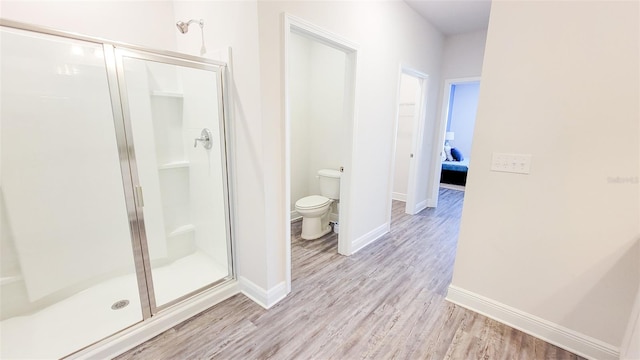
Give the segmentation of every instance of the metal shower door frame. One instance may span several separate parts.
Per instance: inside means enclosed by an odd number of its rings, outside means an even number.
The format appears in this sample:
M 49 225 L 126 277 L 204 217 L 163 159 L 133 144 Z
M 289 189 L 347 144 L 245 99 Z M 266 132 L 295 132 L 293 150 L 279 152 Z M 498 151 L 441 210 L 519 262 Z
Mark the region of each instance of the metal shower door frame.
M 141 299 L 143 310 L 143 318 L 147 319 L 161 311 L 204 291 L 235 278 L 233 263 L 231 208 L 227 149 L 228 143 L 228 135 L 226 129 L 226 109 L 224 95 L 224 86 L 226 64 L 210 61 L 196 61 L 193 57 L 189 59 L 177 56 L 171 53 L 159 52 L 154 52 L 120 46 L 113 48 L 118 84 L 118 94 L 121 104 L 121 113 L 123 117 L 124 130 L 127 146 L 127 152 L 130 164 L 131 181 L 134 189 L 139 188 L 140 184 L 137 169 L 132 127 L 132 121 L 127 93 L 124 65 L 124 59 L 129 58 L 197 69 L 214 72 L 216 76 L 217 84 L 218 120 L 220 136 L 222 173 L 225 208 L 226 239 L 228 266 L 228 276 L 182 296 L 158 307 L 156 303 L 148 245 L 141 199 L 135 197 L 135 206 L 134 210 L 137 221 L 135 223 L 139 237 L 138 246 L 142 261 L 138 265 L 138 257 L 136 260 L 137 274 L 139 278 L 140 289 L 142 293 L 142 287 L 146 287 L 146 296 Z
M 234 212 L 231 204 L 230 167 L 228 152 L 229 141 L 228 126 L 228 101 L 225 93 L 226 87 L 226 63 L 171 51 L 158 50 L 74 33 L 0 18 L 0 26 L 15 29 L 93 43 L 102 46 L 105 63 L 108 88 L 111 98 L 111 105 L 120 164 L 123 188 L 132 244 L 137 279 L 143 318 L 143 322 L 165 309 L 216 286 L 232 280 L 236 277 L 234 264 L 233 233 L 234 226 L 232 216 Z M 222 165 L 222 173 L 224 192 L 227 254 L 228 264 L 228 276 L 176 299 L 160 307 L 156 307 L 150 268 L 148 249 L 141 204 L 136 195 L 136 188 L 139 184 L 133 140 L 131 136 L 131 121 L 128 108 L 122 63 L 122 54 L 136 58 L 211 71 L 215 71 L 217 79 L 218 104 Z

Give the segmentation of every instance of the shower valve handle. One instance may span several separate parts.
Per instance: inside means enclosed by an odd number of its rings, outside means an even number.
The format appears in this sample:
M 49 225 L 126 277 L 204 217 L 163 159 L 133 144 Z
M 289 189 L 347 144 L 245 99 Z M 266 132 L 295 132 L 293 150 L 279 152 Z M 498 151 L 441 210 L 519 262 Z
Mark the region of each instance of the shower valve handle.
M 194 148 L 198 147 L 197 146 L 198 141 L 200 141 L 205 142 L 209 140 L 205 138 L 200 137 L 202 138 L 195 138 L 194 141 Z
M 205 149 L 211 149 L 212 147 L 212 135 L 211 131 L 207 128 L 203 128 L 205 129 L 202 129 L 200 138 L 195 138 L 194 141 L 194 148 L 197 147 L 198 141 L 202 142 Z

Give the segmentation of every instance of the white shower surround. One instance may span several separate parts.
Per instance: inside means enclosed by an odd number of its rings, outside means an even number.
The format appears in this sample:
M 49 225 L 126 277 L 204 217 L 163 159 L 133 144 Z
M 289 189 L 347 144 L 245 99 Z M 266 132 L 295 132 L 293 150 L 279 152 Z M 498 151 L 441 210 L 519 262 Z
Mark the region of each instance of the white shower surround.
M 92 43 L 3 28 L 3 74 L 2 205 L 3 249 L 10 242 L 12 251 L 3 254 L 17 257 L 19 261 L 7 261 L 17 266 L 3 268 L 3 297 L 7 292 L 4 286 L 22 282 L 27 291 L 23 301 L 29 305 L 10 315 L 3 305 L 3 354 L 12 357 L 58 357 L 66 355 L 143 320 L 136 282 L 123 186 L 130 179 L 120 177 L 122 144 L 115 137 L 119 116 L 112 116 L 111 100 L 116 93 L 110 93 L 101 46 Z M 219 76 L 205 77 L 200 70 L 184 68 L 157 71 L 158 63 L 138 63 L 129 68 L 125 57 L 123 77 L 119 81 L 122 95 L 127 95 L 133 131 L 129 135 L 138 150 L 137 165 L 146 200 L 144 207 L 146 224 L 157 306 L 164 305 L 198 289 L 229 276 L 225 205 L 226 189 L 221 171 L 227 160 L 221 158 L 221 132 L 218 106 Z M 106 291 L 116 277 L 129 283 L 115 287 L 136 289 L 125 296 L 133 305 L 115 326 L 99 326 L 99 317 L 118 294 Z M 184 255 L 196 252 L 206 261 L 187 261 L 191 264 L 210 262 L 204 266 L 188 266 L 195 274 L 168 274 L 165 265 L 185 263 Z M 214 133 L 213 150 L 193 149 L 188 146 L 204 126 Z M 56 329 L 66 323 L 79 325 L 74 319 L 85 325 L 74 327 L 83 334 L 75 336 L 67 331 L 52 331 L 47 334 L 53 341 L 28 341 L 45 329 Z M 192 233 L 192 246 L 178 251 L 166 243 L 172 232 Z M 165 120 L 178 121 L 177 127 L 168 129 L 177 133 L 177 142 L 163 143 L 167 136 L 157 136 L 168 124 L 155 122 L 166 113 Z M 74 309 L 73 301 L 78 299 L 98 301 L 99 309 L 85 303 L 84 307 L 98 312 L 83 315 Z M 177 198 L 188 207 L 168 215 Z M 152 200 L 167 201 L 166 194 L 172 200 L 169 208 Z M 63 334 L 74 341 L 57 341 L 55 334 Z M 199 90 L 190 92 L 186 81 L 197 85 Z M 27 139 L 31 146 L 19 147 Z M 87 293 L 103 294 L 98 299 Z M 176 172 L 181 176 L 162 176 Z M 210 290 L 202 296 L 212 298 Z M 179 284 L 167 284 L 169 278 Z M 182 161 L 187 166 L 173 166 Z M 227 286 L 218 293 L 228 293 Z
M 133 259 L 118 154 L 107 82 L 101 48 L 97 45 L 79 41 L 70 41 L 71 45 L 55 42 L 48 36 L 34 36 L 12 30 L 3 30 L 3 48 L 20 52 L 2 52 L 2 65 L 14 71 L 3 70 L 2 143 L 2 192 L 3 227 L 12 240 L 15 250 L 17 270 L 26 288 L 29 302 L 34 302 L 69 288 L 76 289 L 106 275 L 134 272 Z M 84 75 L 82 87 L 75 80 L 76 74 Z M 29 46 L 22 46 L 26 39 L 32 42 Z M 59 65 L 51 72 L 50 65 Z M 39 55 L 50 54 L 53 58 Z

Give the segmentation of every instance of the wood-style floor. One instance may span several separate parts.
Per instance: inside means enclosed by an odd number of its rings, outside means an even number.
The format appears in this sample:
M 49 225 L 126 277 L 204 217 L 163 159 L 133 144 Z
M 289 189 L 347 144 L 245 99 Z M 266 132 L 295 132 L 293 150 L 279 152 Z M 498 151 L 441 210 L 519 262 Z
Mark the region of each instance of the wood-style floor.
M 270 310 L 264 310 L 243 295 L 237 295 L 221 303 L 120 356 L 119 359 L 430 359 L 583 359 L 573 354 L 470 311 L 445 301 L 447 287 L 451 280 L 463 197 L 463 192 L 441 188 L 438 209 L 427 209 L 414 216 L 404 215 L 404 203 L 394 201 L 391 232 L 354 255 L 347 257 L 337 254 L 337 236 L 331 234 L 313 242 L 299 239 L 300 222 L 292 224 L 292 292 Z

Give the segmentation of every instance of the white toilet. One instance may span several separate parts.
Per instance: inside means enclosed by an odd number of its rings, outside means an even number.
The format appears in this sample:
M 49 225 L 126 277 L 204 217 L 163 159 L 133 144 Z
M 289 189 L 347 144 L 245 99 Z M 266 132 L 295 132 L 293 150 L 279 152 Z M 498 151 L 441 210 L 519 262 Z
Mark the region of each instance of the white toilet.
M 329 217 L 331 205 L 334 201 L 339 199 L 340 189 L 340 171 L 329 169 L 323 169 L 318 171 L 318 175 L 321 195 L 312 195 L 299 199 L 295 204 L 296 211 L 303 217 L 301 238 L 307 240 L 311 240 L 319 238 L 331 231 L 331 226 L 329 223 Z

